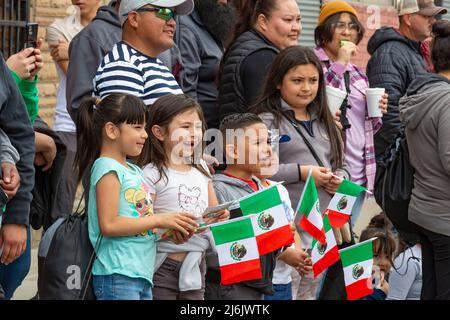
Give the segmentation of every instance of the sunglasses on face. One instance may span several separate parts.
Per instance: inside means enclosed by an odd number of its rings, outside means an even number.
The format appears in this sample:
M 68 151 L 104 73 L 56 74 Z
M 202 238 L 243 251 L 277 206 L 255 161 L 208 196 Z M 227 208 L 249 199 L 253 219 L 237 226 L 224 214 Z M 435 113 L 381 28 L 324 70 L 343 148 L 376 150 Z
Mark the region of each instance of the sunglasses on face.
M 156 16 L 166 21 L 168 21 L 173 18 L 174 20 L 176 17 L 176 12 L 173 10 L 169 8 L 149 8 L 143 7 L 136 10 L 134 11 L 139 12 L 156 12 Z

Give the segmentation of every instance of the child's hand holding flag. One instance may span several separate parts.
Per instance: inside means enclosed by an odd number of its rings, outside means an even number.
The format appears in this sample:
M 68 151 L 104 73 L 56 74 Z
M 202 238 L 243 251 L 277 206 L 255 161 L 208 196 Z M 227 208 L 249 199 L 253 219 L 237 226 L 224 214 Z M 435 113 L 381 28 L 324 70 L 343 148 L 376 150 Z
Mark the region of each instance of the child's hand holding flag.
M 333 178 L 341 179 L 341 182 L 329 204 L 326 212 L 328 215 L 331 225 L 335 228 L 339 228 L 343 227 L 345 223 L 349 220 L 355 205 L 360 197 L 366 196 L 362 192 L 367 191 L 367 189 L 354 183 L 351 181 L 341 178 L 337 176 L 333 175 Z M 356 206 L 355 208 L 361 209 L 361 207 Z
M 300 214 L 301 216 L 299 220 L 299 226 L 309 233 L 310 235 L 321 243 L 324 244 L 326 240 L 323 224 L 322 214 L 320 208 L 319 199 L 314 179 L 312 175 L 312 171 L 310 168 L 309 174 L 304 187 L 296 212 L 296 214 Z M 298 221 L 295 218 L 294 221 Z

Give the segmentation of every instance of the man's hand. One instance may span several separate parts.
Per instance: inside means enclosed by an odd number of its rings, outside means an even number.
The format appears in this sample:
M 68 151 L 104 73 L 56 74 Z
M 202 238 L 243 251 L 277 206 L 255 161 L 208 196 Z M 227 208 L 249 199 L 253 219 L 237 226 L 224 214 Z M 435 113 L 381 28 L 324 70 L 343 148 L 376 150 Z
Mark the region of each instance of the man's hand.
M 25 225 L 9 224 L 5 224 L 0 229 L 0 248 L 3 248 L 2 255 L 0 259 L 0 263 L 7 265 L 11 263 L 15 260 L 22 255 L 26 248 L 27 242 L 27 229 Z
M 5 192 L 9 199 L 12 199 L 16 194 L 20 185 L 20 178 L 19 174 L 15 165 L 7 162 L 3 162 L 1 165 L 2 175 L 3 179 L 0 179 L 0 186 Z
M 69 60 L 69 56 L 68 52 L 69 44 L 68 42 L 62 39 L 58 40 L 58 44 L 54 44 L 50 46 L 51 52 L 50 51 L 52 58 L 56 61 Z
M 42 39 L 38 39 L 36 48 L 26 48 L 19 52 L 15 54 L 10 56 L 7 61 L 8 67 L 13 71 L 23 80 L 33 80 L 37 74 L 43 67 L 43 60 L 40 49 L 42 45 Z
M 10 56 L 7 61 L 8 68 L 13 71 L 22 79 L 28 79 L 31 75 L 31 74 L 36 68 L 35 61 L 36 63 L 36 58 L 32 53 L 36 50 L 30 47 L 23 50 L 15 54 Z
M 34 68 L 30 73 L 30 75 L 26 80 L 34 81 L 35 77 L 40 71 L 43 67 L 44 63 L 43 64 L 43 59 L 40 48 L 40 46 L 42 45 L 38 44 L 38 47 L 34 49 L 34 58 L 35 56 Z M 40 43 L 41 40 L 38 40 L 38 43 Z

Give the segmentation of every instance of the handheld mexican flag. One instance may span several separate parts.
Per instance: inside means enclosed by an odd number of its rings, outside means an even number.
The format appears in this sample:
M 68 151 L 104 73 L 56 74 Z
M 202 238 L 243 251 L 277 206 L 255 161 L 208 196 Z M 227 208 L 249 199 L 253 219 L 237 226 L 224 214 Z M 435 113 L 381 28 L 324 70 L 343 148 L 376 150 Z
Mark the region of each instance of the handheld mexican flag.
M 294 241 L 293 233 L 286 215 L 285 208 L 279 193 L 278 184 L 274 185 L 245 197 L 239 201 L 240 207 L 243 215 L 257 214 L 256 218 L 252 220 L 253 226 L 260 255 L 266 254 L 283 247 L 291 245 Z
M 351 214 L 355 204 L 362 192 L 366 191 L 367 189 L 352 182 L 344 179 L 338 188 L 335 194 L 331 200 L 329 204 L 327 209 L 330 222 L 333 227 L 342 227 L 348 220 Z
M 339 253 L 336 241 L 327 215 L 325 214 L 323 217 L 324 228 L 326 239 L 326 243 L 322 244 L 318 241 L 314 239 L 312 244 L 312 248 L 311 257 L 313 264 L 313 271 L 314 277 L 316 277 L 340 259 Z
M 209 225 L 212 233 L 215 245 L 218 254 L 221 276 L 221 284 L 225 285 L 249 280 L 260 279 L 262 276 L 260 265 L 260 257 L 252 224 L 253 215 Z
M 339 251 L 344 271 L 344 276 L 348 301 L 349 300 L 356 300 L 371 294 L 373 292 L 371 279 L 372 275 L 373 260 L 372 241 L 377 238 L 373 238 L 346 248 Z
M 320 209 L 319 200 L 314 180 L 312 176 L 312 170 L 310 170 L 298 206 L 296 214 L 301 214 L 302 216 L 299 221 L 299 225 L 313 237 L 324 245 L 326 241 L 325 237 L 325 233 L 323 227 L 323 220 L 322 215 Z

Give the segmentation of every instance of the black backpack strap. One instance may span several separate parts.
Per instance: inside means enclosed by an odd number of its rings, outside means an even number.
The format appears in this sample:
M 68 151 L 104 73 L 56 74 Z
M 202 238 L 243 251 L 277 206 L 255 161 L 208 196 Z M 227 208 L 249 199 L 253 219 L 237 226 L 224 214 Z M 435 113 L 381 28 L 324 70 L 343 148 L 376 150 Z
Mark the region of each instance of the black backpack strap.
M 83 274 L 83 279 L 81 285 L 82 293 L 80 297 L 81 300 L 85 300 L 85 299 L 89 285 L 92 275 L 92 267 L 97 255 L 96 255 L 99 249 L 103 237 L 101 234 L 97 240 L 97 241 L 94 249 L 89 260 L 87 268 L 84 275 Z
M 92 275 L 92 268 L 94 261 L 96 257 L 96 253 L 98 252 L 100 245 L 103 236 L 100 234 L 92 253 L 89 259 L 89 261 L 81 283 L 81 288 L 82 292 L 80 294 L 80 300 L 85 300 L 86 294 L 87 294 L 87 290 L 89 287 L 89 283 L 91 279 Z M 86 194 L 86 190 L 84 189 L 81 197 L 77 206 L 77 208 L 74 214 L 76 215 L 80 215 L 87 214 L 86 210 L 86 206 L 83 207 L 81 211 L 80 210 L 81 204 Z

